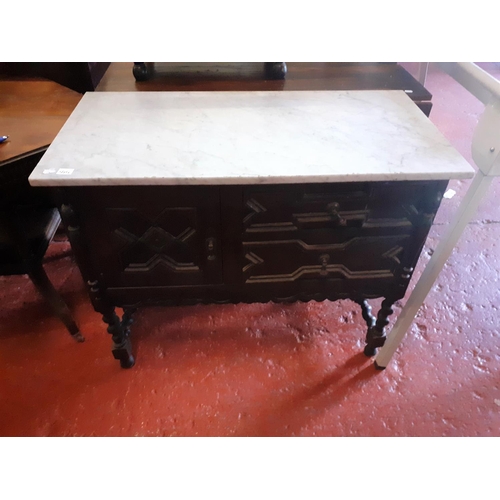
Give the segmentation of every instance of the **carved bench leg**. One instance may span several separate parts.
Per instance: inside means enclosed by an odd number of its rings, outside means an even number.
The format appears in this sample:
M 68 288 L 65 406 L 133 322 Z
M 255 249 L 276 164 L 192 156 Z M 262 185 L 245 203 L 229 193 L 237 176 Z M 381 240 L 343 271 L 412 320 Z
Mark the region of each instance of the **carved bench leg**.
M 367 323 L 368 329 L 366 339 L 366 345 L 364 349 L 364 354 L 367 356 L 374 356 L 376 353 L 376 349 L 383 346 L 386 340 L 385 333 L 385 328 L 389 323 L 388 317 L 393 313 L 392 305 L 394 304 L 395 300 L 393 299 L 385 298 L 377 315 L 375 324 L 373 324 L 374 317 L 370 314 L 371 307 L 366 304 L 362 307 L 363 317 Z
M 115 307 L 107 301 L 102 292 L 97 281 L 89 282 L 92 302 L 96 311 L 102 314 L 103 320 L 108 326 L 107 330 L 112 336 L 113 345 L 112 348 L 112 353 L 115 359 L 119 359 L 121 368 L 130 368 L 134 366 L 135 360 L 132 354 L 132 347 L 130 337 L 130 326 L 132 322 L 131 316 L 134 310 L 126 310 L 121 322 L 115 311 Z

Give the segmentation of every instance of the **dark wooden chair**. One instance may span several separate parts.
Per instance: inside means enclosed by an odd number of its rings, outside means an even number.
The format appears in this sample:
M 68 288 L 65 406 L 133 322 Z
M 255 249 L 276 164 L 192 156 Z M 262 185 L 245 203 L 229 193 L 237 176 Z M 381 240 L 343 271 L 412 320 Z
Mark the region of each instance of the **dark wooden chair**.
M 27 179 L 81 98 L 81 95 L 51 81 L 33 78 L 6 78 L 2 76 L 0 82 L 1 103 L 0 108 L 0 133 L 9 135 L 10 139 L 0 145 L 0 275 L 27 274 L 61 319 L 73 337 L 80 342 L 84 340 L 67 306 L 51 284 L 42 266 L 43 257 L 60 223 L 60 216 L 56 209 L 57 204 L 52 198 L 54 193 L 49 189 L 31 187 Z M 45 67 L 45 63 L 25 63 L 32 69 Z M 0 63 L 0 75 L 5 74 L 5 63 Z
M 58 211 L 54 208 L 15 206 L 0 209 L 0 275 L 18 275 L 27 274 L 43 297 L 47 300 L 54 312 L 62 321 L 72 336 L 79 342 L 83 342 L 84 338 L 81 334 L 66 304 L 55 289 L 47 276 L 42 264 L 43 257 L 61 221 Z

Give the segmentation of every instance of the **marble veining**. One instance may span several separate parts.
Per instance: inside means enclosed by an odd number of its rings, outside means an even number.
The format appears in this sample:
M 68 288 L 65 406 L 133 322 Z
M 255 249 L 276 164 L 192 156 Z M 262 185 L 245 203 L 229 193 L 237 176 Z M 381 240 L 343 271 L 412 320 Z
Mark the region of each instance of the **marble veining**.
M 474 170 L 452 146 L 403 91 L 266 91 L 234 92 L 91 92 L 84 96 L 28 179 L 33 186 L 106 185 L 245 184 L 413 180 L 430 180 L 473 177 Z

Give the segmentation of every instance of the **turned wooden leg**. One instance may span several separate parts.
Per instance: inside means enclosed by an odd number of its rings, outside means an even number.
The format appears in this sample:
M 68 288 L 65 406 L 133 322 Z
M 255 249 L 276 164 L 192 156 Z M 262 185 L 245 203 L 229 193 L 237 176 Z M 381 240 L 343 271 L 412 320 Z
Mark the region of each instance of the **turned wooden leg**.
M 265 70 L 267 78 L 276 79 L 284 79 L 286 75 L 287 71 L 287 67 L 285 62 L 275 62 L 271 63 L 265 63 Z
M 132 349 L 130 337 L 130 330 L 129 325 L 125 327 L 116 314 L 113 306 L 106 314 L 103 314 L 103 321 L 109 325 L 107 329 L 108 333 L 112 334 L 112 338 L 113 342 L 112 351 L 114 358 L 119 360 L 121 368 L 130 368 L 134 366 L 135 360 L 132 354 Z
M 130 337 L 130 326 L 132 322 L 131 315 L 133 311 L 129 310 L 124 313 L 124 320 L 121 322 L 115 311 L 115 307 L 106 299 L 97 281 L 93 281 L 88 283 L 90 287 L 90 293 L 93 305 L 96 311 L 102 314 L 104 323 L 108 324 L 107 330 L 112 336 L 113 345 L 112 346 L 112 353 L 115 359 L 119 360 L 121 368 L 130 368 L 134 366 L 135 360 L 132 354 L 132 347 Z
M 85 240 L 81 233 L 78 217 L 71 205 L 62 203 L 60 211 L 67 229 L 68 235 L 76 260 L 84 278 L 87 282 L 89 289 L 89 295 L 95 310 L 103 315 L 103 320 L 108 326 L 107 330 L 112 336 L 113 344 L 112 351 L 114 358 L 120 360 L 121 367 L 126 368 L 131 368 L 135 362 L 132 352 L 130 337 L 131 312 L 125 315 L 125 321 L 122 323 L 115 312 L 115 307 L 107 297 L 104 289 L 98 281 L 88 279 L 95 273 L 88 259 L 89 252 L 85 247 Z
M 392 305 L 394 304 L 395 300 L 393 299 L 385 298 L 377 315 L 377 319 L 374 325 L 368 328 L 366 339 L 366 345 L 363 353 L 367 356 L 372 356 L 376 354 L 376 348 L 383 346 L 386 339 L 385 334 L 385 328 L 389 323 L 388 317 L 393 313 Z
M 133 322 L 132 316 L 133 314 L 136 310 L 135 308 L 128 308 L 124 310 L 124 315 L 123 313 L 121 324 L 125 331 L 125 335 L 128 337 L 130 334 L 130 328 Z
M 372 314 L 372 308 L 370 304 L 369 304 L 367 300 L 358 300 L 360 301 L 355 301 L 360 305 L 362 313 L 362 316 L 367 325 L 368 329 L 372 328 L 375 324 L 376 323 L 376 319 Z
M 149 79 L 150 75 L 148 68 L 144 62 L 134 62 L 133 70 L 133 74 L 135 78 L 136 81 L 145 81 Z
M 84 342 L 84 338 L 81 334 L 78 327 L 75 322 L 68 307 L 59 294 L 55 289 L 49 279 L 41 263 L 30 271 L 29 276 L 37 289 L 48 302 L 56 315 L 59 317 L 75 340 L 79 342 Z

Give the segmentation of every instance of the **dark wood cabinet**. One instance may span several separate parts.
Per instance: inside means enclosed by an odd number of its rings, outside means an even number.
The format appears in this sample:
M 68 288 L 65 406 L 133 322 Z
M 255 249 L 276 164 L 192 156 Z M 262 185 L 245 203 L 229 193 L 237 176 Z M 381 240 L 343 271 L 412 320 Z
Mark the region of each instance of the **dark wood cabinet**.
M 91 295 L 98 311 L 104 303 L 130 310 L 143 305 L 159 304 L 182 305 L 203 302 L 282 302 L 349 298 L 366 308 L 366 298 L 386 297 L 384 321 L 391 312 L 390 305 L 403 297 L 448 181 L 383 182 L 223 186 L 144 186 L 74 187 L 61 190 L 62 211 L 82 273 L 93 291 Z M 383 325 L 374 331 L 375 319 L 364 309 L 369 331 L 368 352 L 383 343 Z M 128 346 L 118 357 L 124 367 L 133 364 Z

